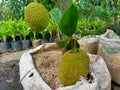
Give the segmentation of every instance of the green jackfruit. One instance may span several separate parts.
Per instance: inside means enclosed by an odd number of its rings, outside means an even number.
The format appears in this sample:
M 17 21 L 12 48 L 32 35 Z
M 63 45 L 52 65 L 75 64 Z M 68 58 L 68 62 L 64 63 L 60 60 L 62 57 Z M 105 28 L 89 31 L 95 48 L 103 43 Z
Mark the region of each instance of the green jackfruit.
M 27 23 L 30 27 L 32 30 L 40 32 L 38 31 L 40 31 L 44 30 L 46 27 L 49 21 L 49 15 L 47 9 L 40 3 L 33 2 L 31 3 L 25 8 L 25 13 L 24 11 L 25 15 L 25 19 Z
M 88 56 L 86 52 L 80 49 L 79 48 L 79 52 L 77 53 L 71 53 L 71 50 L 68 51 L 63 54 L 60 64 L 59 73 L 58 75 L 61 82 L 63 84 L 66 86 L 75 84 L 78 80 L 79 82 L 80 77 L 83 76 L 81 77 L 86 77 L 88 75 L 89 69 L 89 65 L 90 61 Z

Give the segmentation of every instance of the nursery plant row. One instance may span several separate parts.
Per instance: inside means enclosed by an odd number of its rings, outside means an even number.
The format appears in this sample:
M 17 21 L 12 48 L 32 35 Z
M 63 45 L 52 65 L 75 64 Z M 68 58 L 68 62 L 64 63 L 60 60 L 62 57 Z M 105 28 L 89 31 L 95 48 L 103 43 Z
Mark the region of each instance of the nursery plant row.
M 4 53 L 10 51 L 18 51 L 32 48 L 36 47 L 44 43 L 51 42 L 51 40 L 48 41 L 47 39 L 38 39 L 31 41 L 30 39 L 28 40 L 18 40 L 14 42 L 13 41 L 11 42 L 0 42 L 0 53 Z M 53 40 L 52 42 L 54 42 Z
M 53 32 L 52 29 L 50 29 L 46 28 L 43 32 L 36 32 L 32 31 L 22 18 L 18 20 L 12 20 L 10 19 L 6 21 L 1 21 L 0 24 L 0 53 L 3 53 L 9 51 L 16 51 L 26 49 L 33 47 L 37 47 L 35 46 L 42 44 L 40 43 L 48 42 L 52 42 L 54 41 L 53 34 L 52 36 Z
M 59 9 L 57 8 L 54 9 L 49 12 L 50 13 L 50 17 L 49 22 L 46 28 L 41 32 L 36 32 L 30 29 L 30 28 L 27 24 L 25 20 L 22 18 L 18 20 L 14 20 L 10 19 L 5 21 L 5 20 L 0 21 L 0 53 L 5 53 L 3 52 L 12 51 L 10 50 L 15 51 L 25 49 L 32 47 L 36 47 L 37 46 L 41 43 L 41 44 L 45 42 L 54 42 L 55 37 L 56 38 L 60 39 L 60 37 L 62 34 L 59 29 L 58 22 L 59 22 L 62 15 Z M 56 19 L 56 13 L 55 15 L 56 11 L 58 16 Z

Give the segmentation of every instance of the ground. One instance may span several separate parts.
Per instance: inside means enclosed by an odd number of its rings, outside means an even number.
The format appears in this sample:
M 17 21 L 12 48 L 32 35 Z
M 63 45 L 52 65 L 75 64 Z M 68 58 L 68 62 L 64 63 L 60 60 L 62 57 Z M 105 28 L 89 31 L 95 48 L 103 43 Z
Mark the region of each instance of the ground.
M 23 90 L 23 88 L 21 84 L 19 82 L 20 77 L 19 74 L 19 62 L 21 55 L 27 50 L 23 50 L 23 51 L 12 52 L 8 52 L 6 53 L 0 54 L 0 90 Z

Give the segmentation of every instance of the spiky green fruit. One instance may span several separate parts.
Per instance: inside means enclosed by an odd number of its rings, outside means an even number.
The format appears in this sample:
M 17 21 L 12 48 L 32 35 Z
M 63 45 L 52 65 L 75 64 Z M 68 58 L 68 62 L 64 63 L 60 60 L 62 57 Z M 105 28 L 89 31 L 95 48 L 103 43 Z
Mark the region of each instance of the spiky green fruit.
M 61 82 L 62 83 L 66 86 L 75 84 L 78 80 L 79 82 L 80 77 L 83 76 L 81 77 L 86 77 L 88 75 L 89 69 L 89 65 L 90 61 L 88 56 L 86 52 L 80 49 L 79 48 L 79 52 L 77 53 L 71 53 L 71 50 L 68 51 L 63 54 L 65 55 L 63 55 L 60 63 L 59 74 L 59 78 Z
M 25 19 L 27 23 L 30 27 L 32 30 L 40 32 L 38 31 L 40 31 L 44 30 L 46 27 L 49 21 L 49 15 L 47 9 L 40 3 L 33 2 L 31 3 L 25 8 L 25 13 L 24 11 L 25 15 Z

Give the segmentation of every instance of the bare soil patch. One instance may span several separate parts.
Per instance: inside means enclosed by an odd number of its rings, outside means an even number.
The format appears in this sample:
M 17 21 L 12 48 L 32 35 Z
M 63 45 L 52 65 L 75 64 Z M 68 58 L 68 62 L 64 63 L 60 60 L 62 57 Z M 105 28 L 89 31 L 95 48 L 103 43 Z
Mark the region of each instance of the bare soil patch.
M 23 90 L 23 88 L 21 84 L 19 82 L 20 78 L 19 73 L 19 62 L 20 58 L 23 53 L 24 52 L 27 50 L 21 50 L 23 51 L 12 52 L 8 52 L 0 54 L 0 90 Z

